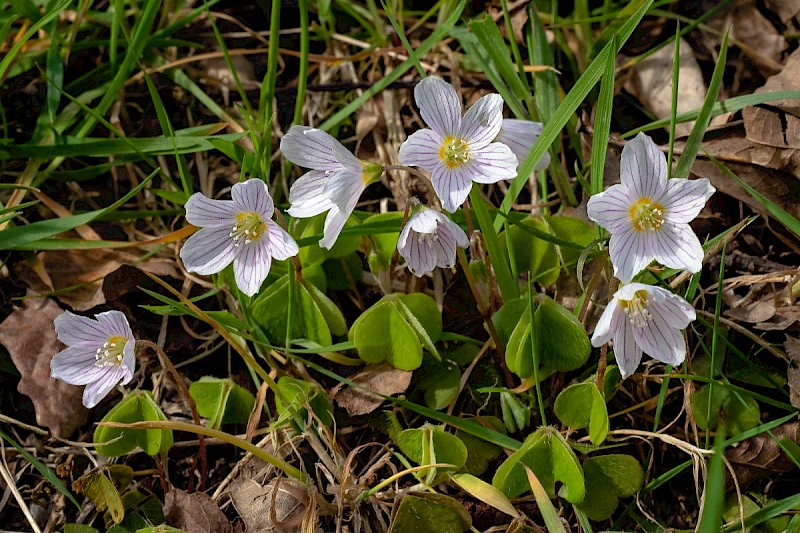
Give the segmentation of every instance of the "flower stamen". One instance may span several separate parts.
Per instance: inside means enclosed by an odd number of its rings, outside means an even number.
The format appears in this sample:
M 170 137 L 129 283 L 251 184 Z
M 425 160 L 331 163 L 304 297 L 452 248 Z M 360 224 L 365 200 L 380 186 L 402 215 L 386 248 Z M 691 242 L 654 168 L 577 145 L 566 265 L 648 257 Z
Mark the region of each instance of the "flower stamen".
M 632 299 L 628 300 L 619 300 L 619 304 L 629 319 L 632 325 L 639 328 L 645 328 L 648 324 L 649 320 L 652 319 L 652 315 L 647 308 L 647 302 L 648 296 L 645 290 L 640 290 L 635 292 Z
M 642 197 L 630 207 L 629 213 L 634 229 L 638 232 L 659 230 L 663 225 L 665 219 L 664 214 L 664 207 L 660 204 L 646 197 Z
M 127 343 L 127 339 L 125 337 L 117 336 L 113 336 L 106 341 L 101 348 L 98 348 L 95 355 L 96 361 L 95 365 L 99 367 L 104 367 L 117 365 L 121 365 L 124 357 L 124 349 Z
M 259 240 L 263 235 L 266 230 L 266 224 L 263 220 L 260 215 L 254 212 L 241 212 L 236 215 L 236 222 L 228 236 L 234 240 L 234 246 L 240 246 L 242 239 L 244 244 L 248 245 L 255 241 Z
M 449 136 L 444 139 L 439 151 L 439 156 L 446 166 L 451 169 L 456 168 L 467 163 L 470 159 L 469 145 L 463 139 Z
M 425 246 L 429 250 L 433 248 L 438 240 L 438 235 L 436 231 L 429 233 L 419 233 L 419 242 Z

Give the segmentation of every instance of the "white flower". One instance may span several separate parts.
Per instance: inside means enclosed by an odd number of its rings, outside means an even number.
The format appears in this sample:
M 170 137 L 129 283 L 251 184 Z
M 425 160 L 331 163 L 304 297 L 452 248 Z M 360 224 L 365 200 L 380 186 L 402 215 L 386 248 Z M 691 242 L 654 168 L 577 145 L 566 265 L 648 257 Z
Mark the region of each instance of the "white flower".
M 402 164 L 422 167 L 431 173 L 431 181 L 444 209 L 452 213 L 466 200 L 474 181 L 480 183 L 494 183 L 500 180 L 515 178 L 518 160 L 509 147 L 499 142 L 492 142 L 501 130 L 503 101 L 501 95 L 491 94 L 481 97 L 462 117 L 460 100 L 455 90 L 449 83 L 435 77 L 426 77 L 415 87 L 414 94 L 422 118 L 431 129 L 421 129 L 410 136 L 400 147 L 399 158 Z
M 324 236 L 319 242 L 320 246 L 329 249 L 333 246 L 366 186 L 376 180 L 382 171 L 381 166 L 360 161 L 341 144 L 329 134 L 320 130 L 304 126 L 292 126 L 287 134 L 281 139 L 280 148 L 286 159 L 299 166 L 313 169 L 292 183 L 289 199 L 291 205 L 288 214 L 294 217 L 303 218 L 315 216 L 328 210 L 323 230 Z
M 431 271 L 437 266 L 444 268 L 451 268 L 456 262 L 456 246 L 465 247 L 470 243 L 467 236 L 462 229 L 443 214 L 431 209 L 423 208 L 411 216 L 399 235 L 398 244 L 398 250 L 405 260 L 410 271 L 415 275 L 420 277 Z
M 696 317 L 695 309 L 682 298 L 662 288 L 638 283 L 630 283 L 620 288 L 606 308 L 597 324 L 591 340 L 593 346 L 598 347 L 612 340 L 615 357 L 621 372 L 623 379 L 632 374 L 639 365 L 643 352 L 662 362 L 676 366 L 681 364 L 685 357 L 685 342 L 681 333 Z
M 703 248 L 688 223 L 695 218 L 715 190 L 705 178 L 695 180 L 679 179 L 667 180 L 667 164 L 665 156 L 648 136 L 641 133 L 622 150 L 620 172 L 621 182 L 590 198 L 588 204 L 588 216 L 611 233 L 609 248 L 615 276 L 624 282 L 628 282 L 654 259 L 668 267 L 683 269 L 693 273 L 699 272 L 702 268 Z
M 135 368 L 135 340 L 125 315 L 119 311 L 109 311 L 98 314 L 92 319 L 66 312 L 56 318 L 54 323 L 58 339 L 68 347 L 55 355 L 51 361 L 51 376 L 74 385 L 86 385 L 83 395 L 83 404 L 88 408 L 94 407 L 120 382 L 124 385 L 131 381 Z
M 207 275 L 220 272 L 232 262 L 236 284 L 247 296 L 254 296 L 269 273 L 272 259 L 284 260 L 298 253 L 298 246 L 292 237 L 271 219 L 274 211 L 273 201 L 264 182 L 259 179 L 251 179 L 245 182 L 234 184 L 231 192 L 233 200 L 213 200 L 199 193 L 193 194 L 185 204 L 187 222 L 202 228 L 188 239 L 179 252 L 187 271 Z
M 519 164 L 521 164 L 530 152 L 543 127 L 542 123 L 527 120 L 515 119 L 503 119 L 501 129 L 495 140 L 508 146 L 517 158 Z M 537 171 L 542 170 L 548 167 L 551 160 L 550 154 L 547 150 L 533 169 Z

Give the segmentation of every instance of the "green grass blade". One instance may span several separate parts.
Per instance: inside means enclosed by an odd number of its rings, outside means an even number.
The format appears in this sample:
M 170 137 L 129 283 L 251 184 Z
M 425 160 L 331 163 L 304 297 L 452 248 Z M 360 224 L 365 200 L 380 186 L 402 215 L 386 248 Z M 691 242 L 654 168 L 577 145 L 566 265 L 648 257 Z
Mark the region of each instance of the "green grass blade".
M 20 39 L 18 39 L 15 43 L 4 55 L 0 63 L 0 82 L 4 81 L 7 74 L 10 68 L 18 58 L 18 54 L 31 38 L 38 34 L 38 32 L 58 17 L 63 10 L 67 8 L 72 0 L 65 0 L 52 7 L 54 8 L 44 15 L 29 28 Z
M 530 30 L 527 36 L 528 46 L 532 53 L 532 60 L 534 65 L 552 68 L 533 73 L 534 97 L 539 114 L 539 119 L 546 124 L 553 116 L 560 102 L 558 80 L 554 68 L 555 63 L 552 50 L 547 40 L 547 33 L 539 17 L 535 4 L 531 3 L 527 8 L 530 21 Z
M 724 423 L 718 426 L 715 440 L 714 453 L 710 459 L 701 512 L 700 522 L 697 529 L 697 533 L 717 533 L 722 530 L 723 512 L 725 497 L 725 487 L 724 442 L 725 438 Z
M 513 99 L 515 108 L 523 109 L 523 104 L 530 96 L 530 92 L 520 78 L 517 70 L 511 59 L 512 53 L 500 32 L 495 21 L 491 17 L 483 16 L 470 22 L 468 26 L 488 60 L 502 79 L 503 87 L 496 87 L 499 91 L 504 90 L 501 95 L 511 108 L 510 103 Z M 519 119 L 529 118 L 527 113 L 523 111 L 522 115 L 515 113 Z
M 591 189 L 590 194 L 594 195 L 602 192 L 603 188 L 604 169 L 610 132 L 613 104 L 615 76 L 615 56 L 608 54 L 606 63 L 602 78 L 595 116 L 591 160 Z M 611 47 L 616 50 L 616 37 L 611 40 Z
M 96 107 L 95 111 L 97 115 L 104 116 L 110 107 L 118 98 L 119 94 L 141 57 L 150 36 L 150 32 L 154 26 L 155 19 L 161 4 L 161 0 L 148 0 L 144 5 L 132 31 L 130 41 L 127 47 L 125 56 L 115 73 L 114 77 L 110 83 L 106 93 Z M 95 115 L 90 115 L 81 123 L 76 133 L 76 137 L 83 137 L 92 131 L 97 122 Z
M 512 278 L 507 251 L 500 240 L 491 220 L 488 209 L 477 185 L 473 185 L 470 191 L 469 197 L 485 241 L 489 256 L 503 300 L 507 302 L 519 296 L 519 289 L 516 280 Z
M 510 212 L 513 204 L 527 182 L 528 177 L 547 149 L 560 134 L 562 129 L 575 111 L 581 104 L 600 78 L 607 64 L 609 55 L 615 56 L 619 49 L 613 48 L 613 43 L 609 43 L 587 68 L 561 103 L 552 118 L 544 127 L 532 150 L 520 165 L 517 176 L 511 183 L 500 208 L 505 213 Z M 618 33 L 617 46 L 622 46 L 628 39 L 651 5 L 654 0 L 639 0 L 641 4 L 632 17 L 627 20 Z M 497 231 L 502 227 L 502 217 L 498 216 L 493 223 Z
M 726 113 L 737 111 L 749 106 L 759 105 L 773 101 L 780 100 L 795 100 L 800 99 L 800 91 L 777 91 L 773 92 L 757 93 L 734 97 L 720 102 L 715 102 L 710 115 L 713 117 Z M 670 123 L 670 118 L 665 118 L 650 123 L 622 134 L 621 138 L 631 138 L 639 133 L 669 127 Z M 676 115 L 676 122 L 679 123 L 691 121 L 696 119 L 701 111 L 701 109 L 696 109 Z
M 259 106 L 259 114 L 256 135 L 261 134 L 262 138 L 258 151 L 262 151 L 264 155 L 259 159 L 260 167 L 255 174 L 266 180 L 269 175 L 269 163 L 272 155 L 271 126 L 273 118 L 273 110 L 280 41 L 280 19 L 281 3 L 273 0 L 270 12 L 270 29 L 268 45 L 267 70 L 261 88 Z
M 114 210 L 123 205 L 141 191 L 144 187 L 156 174 L 160 173 L 160 169 L 157 169 L 142 181 L 138 186 L 134 188 L 119 200 L 106 208 L 79 215 L 41 221 L 18 227 L 9 228 L 0 232 L 0 250 L 14 249 L 19 246 L 35 242 L 75 228 L 81 225 L 89 223 L 98 217 Z
M 308 6 L 308 0 L 299 0 L 298 4 L 300 23 L 300 60 L 298 78 L 298 84 L 296 96 L 295 109 L 292 123 L 297 125 L 302 124 L 302 114 L 305 103 L 305 95 L 307 83 L 309 61 L 308 57 L 310 46 Z
M 728 34 L 727 30 L 723 38 L 719 55 L 704 103 L 699 113 L 695 124 L 687 140 L 673 175 L 676 178 L 688 178 L 692 165 L 701 146 L 702 140 L 711 118 L 711 112 L 722 84 L 728 49 Z
M 155 85 L 152 80 L 151 76 L 145 72 L 144 78 L 152 101 L 154 106 L 161 129 L 164 136 L 169 138 L 172 143 L 174 156 L 181 180 L 182 187 L 184 194 L 187 199 L 193 193 L 193 185 L 192 180 L 188 173 L 188 168 L 185 160 L 179 152 L 175 138 L 175 133 L 170 120 L 166 109 Z
M 675 133 L 677 118 L 680 66 L 680 48 L 681 44 L 680 31 L 680 21 L 676 26 L 676 32 L 675 43 L 673 59 L 671 102 L 669 130 L 669 143 L 667 159 L 667 176 L 669 180 L 672 176 L 672 172 L 674 149 Z
M 359 108 L 368 100 L 405 74 L 411 68 L 426 54 L 448 34 L 458 20 L 466 4 L 466 0 L 460 0 L 445 22 L 437 27 L 429 37 L 417 47 L 416 53 L 401 63 L 387 75 L 366 90 L 361 95 L 321 124 L 318 128 L 324 131 L 328 131 L 335 127 Z
M 41 473 L 44 478 L 50 483 L 80 510 L 81 506 L 80 504 L 56 474 L 34 456 L 17 443 L 17 442 L 0 429 L 0 436 L 10 444 Z

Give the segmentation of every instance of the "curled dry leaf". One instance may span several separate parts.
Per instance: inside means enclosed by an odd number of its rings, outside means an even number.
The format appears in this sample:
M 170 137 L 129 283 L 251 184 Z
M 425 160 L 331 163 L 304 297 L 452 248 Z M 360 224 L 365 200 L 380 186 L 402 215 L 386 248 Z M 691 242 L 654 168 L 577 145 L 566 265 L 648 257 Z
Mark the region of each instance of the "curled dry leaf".
M 783 51 L 788 47 L 787 41 L 760 11 L 752 0 L 742 0 L 735 2 L 718 16 L 709 22 L 709 26 L 719 31 L 721 35 L 729 26 L 731 39 L 742 45 L 742 52 L 748 56 L 752 61 L 745 64 L 751 69 L 752 62 L 764 69 L 767 74 L 782 70 L 781 60 Z
M 82 404 L 83 387 L 78 387 L 50 377 L 50 360 L 65 346 L 58 341 L 53 324 L 54 319 L 64 311 L 51 299 L 38 299 L 33 297 L 26 300 L 26 307 L 16 309 L 0 326 L 0 344 L 4 345 L 9 352 L 12 360 L 21 375 L 17 390 L 31 399 L 34 405 L 37 424 L 48 428 L 54 435 L 64 438 L 68 437 L 87 420 L 88 411 Z
M 626 89 L 636 96 L 646 108 L 659 118 L 667 118 L 671 115 L 672 71 L 674 48 L 670 46 L 665 46 L 651 56 L 635 65 L 626 84 Z M 706 88 L 702 72 L 688 43 L 681 38 L 680 52 L 678 113 L 685 112 L 702 107 L 706 92 Z M 676 136 L 688 135 L 695 122 L 676 124 Z
M 405 371 L 397 369 L 386 363 L 371 365 L 349 379 L 369 390 L 388 396 L 405 392 L 410 384 L 412 372 Z M 377 394 L 368 392 L 362 388 L 346 387 L 339 385 L 333 390 L 334 398 L 337 404 L 347 410 L 350 416 L 358 416 L 370 413 L 379 407 L 384 401 L 382 397 Z
M 132 252 L 116 250 L 89 249 L 79 250 L 47 251 L 39 253 L 31 263 L 18 263 L 15 268 L 18 275 L 27 283 L 30 288 L 40 293 L 64 290 L 57 298 L 77 311 L 84 311 L 116 298 L 128 290 L 133 290 L 136 286 L 129 286 L 123 281 L 133 278 L 127 268 L 128 275 L 116 277 L 114 283 L 104 284 L 104 280 L 126 265 L 160 276 L 180 277 L 173 260 L 154 258 L 141 262 L 138 256 Z
M 206 494 L 200 492 L 190 494 L 176 488 L 172 488 L 165 498 L 164 507 L 164 516 L 167 524 L 180 529 L 187 533 L 231 533 L 232 529 L 230 522 L 214 500 Z
M 778 15 L 783 23 L 785 24 L 800 14 L 800 0 L 767 0 L 766 4 L 769 9 Z
M 762 433 L 739 443 L 731 447 L 725 452 L 725 456 L 733 466 L 740 485 L 744 486 L 763 475 L 786 472 L 794 468 L 794 464 L 788 456 L 782 452 L 778 442 L 781 438 L 786 438 L 796 443 L 800 443 L 800 422 L 790 422 L 782 425 L 772 430 L 771 434 L 767 433 Z
M 239 478 L 231 485 L 230 496 L 234 507 L 242 519 L 248 533 L 300 533 L 303 519 L 308 508 L 309 498 L 307 490 L 301 483 L 283 478 L 271 480 L 267 485 L 262 485 L 251 479 L 245 479 Z

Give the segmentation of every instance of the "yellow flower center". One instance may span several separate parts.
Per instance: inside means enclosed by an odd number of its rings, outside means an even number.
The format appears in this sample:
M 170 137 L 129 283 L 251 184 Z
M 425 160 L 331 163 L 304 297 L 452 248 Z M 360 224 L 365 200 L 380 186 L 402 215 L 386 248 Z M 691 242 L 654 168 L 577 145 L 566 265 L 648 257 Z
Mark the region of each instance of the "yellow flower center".
M 97 349 L 95 357 L 96 357 L 96 366 L 100 367 L 104 367 L 116 365 L 120 365 L 123 360 L 123 352 L 127 342 L 126 338 L 119 336 L 114 336 L 109 338 L 107 342 L 104 343 L 102 347 Z
M 640 328 L 646 327 L 649 321 L 653 317 L 647 308 L 647 301 L 648 297 L 647 292 L 643 290 L 635 291 L 633 298 L 629 300 L 619 300 L 619 304 L 633 325 Z
M 451 169 L 456 168 L 468 162 L 470 158 L 469 147 L 467 143 L 463 139 L 449 136 L 444 139 L 439 151 L 439 156 L 446 166 Z
M 630 207 L 629 213 L 634 229 L 638 232 L 657 230 L 661 228 L 664 222 L 664 207 L 660 204 L 646 197 L 642 197 Z
M 236 215 L 236 222 L 232 230 L 229 235 L 233 240 L 235 246 L 239 246 L 242 242 L 247 245 L 261 238 L 266 230 L 266 225 L 261 216 L 254 212 L 242 212 Z

